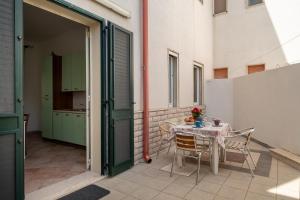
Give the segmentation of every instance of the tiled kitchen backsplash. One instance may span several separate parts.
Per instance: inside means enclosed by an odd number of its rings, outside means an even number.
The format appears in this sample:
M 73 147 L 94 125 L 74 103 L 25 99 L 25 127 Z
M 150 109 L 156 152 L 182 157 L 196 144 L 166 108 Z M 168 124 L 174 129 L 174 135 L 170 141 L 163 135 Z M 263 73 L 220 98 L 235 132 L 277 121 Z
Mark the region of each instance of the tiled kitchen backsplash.
M 86 108 L 86 92 L 84 91 L 82 92 L 73 92 L 73 109 L 82 109 Z

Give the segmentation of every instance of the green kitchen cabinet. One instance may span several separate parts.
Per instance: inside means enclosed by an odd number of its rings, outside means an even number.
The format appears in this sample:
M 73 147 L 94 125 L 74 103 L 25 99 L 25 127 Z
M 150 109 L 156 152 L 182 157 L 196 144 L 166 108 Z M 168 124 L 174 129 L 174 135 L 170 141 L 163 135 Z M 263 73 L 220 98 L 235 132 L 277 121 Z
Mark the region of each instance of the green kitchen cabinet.
M 58 140 L 65 141 L 65 138 L 63 130 L 62 132 L 63 120 L 63 114 L 65 113 L 57 112 L 53 112 L 53 139 Z
M 71 135 L 70 133 L 70 142 L 73 143 L 85 146 L 86 142 L 86 136 L 85 131 L 86 133 L 85 126 L 85 114 L 78 113 L 74 113 L 72 114 L 73 126 L 73 130 Z
M 83 53 L 73 53 L 75 54 L 71 54 L 63 56 L 62 69 L 62 91 L 85 91 L 85 79 L 86 81 L 85 74 L 85 57 Z
M 63 113 L 63 115 L 62 122 L 63 122 L 62 126 L 62 130 L 64 138 L 63 141 L 73 143 L 70 140 L 72 133 L 74 130 L 73 125 L 74 127 L 73 120 L 73 116 L 72 118 L 73 113 L 67 112 L 65 113 Z
M 53 100 L 53 86 L 52 81 L 53 83 L 52 76 L 53 76 L 52 69 L 52 56 L 48 56 L 50 57 L 45 58 L 42 65 L 42 75 L 41 80 L 42 84 L 41 99 L 41 113 L 42 119 L 41 117 L 42 124 L 41 122 L 42 128 L 42 136 L 45 138 L 53 139 L 52 128 L 52 120 Z
M 72 91 L 72 55 L 64 55 L 62 58 L 62 91 L 65 92 Z

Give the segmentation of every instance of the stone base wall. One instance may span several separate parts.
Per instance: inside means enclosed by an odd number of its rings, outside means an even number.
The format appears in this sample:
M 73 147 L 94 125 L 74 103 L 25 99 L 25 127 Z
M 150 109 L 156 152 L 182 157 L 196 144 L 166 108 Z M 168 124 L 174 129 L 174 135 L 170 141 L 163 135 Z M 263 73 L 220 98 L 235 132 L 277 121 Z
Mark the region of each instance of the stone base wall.
M 168 120 L 185 116 L 190 115 L 193 106 L 189 106 L 191 107 L 176 108 L 162 109 L 150 111 L 149 116 L 150 116 L 149 123 L 149 144 L 149 151 L 152 158 L 152 159 L 156 157 L 156 155 L 154 155 L 157 151 L 159 147 L 159 142 L 160 138 L 159 131 L 158 122 Z M 135 112 L 134 115 L 134 158 L 135 164 L 140 163 L 138 162 L 143 162 L 143 113 L 142 111 L 140 112 Z M 163 149 L 167 147 L 167 145 L 163 145 L 162 148 Z

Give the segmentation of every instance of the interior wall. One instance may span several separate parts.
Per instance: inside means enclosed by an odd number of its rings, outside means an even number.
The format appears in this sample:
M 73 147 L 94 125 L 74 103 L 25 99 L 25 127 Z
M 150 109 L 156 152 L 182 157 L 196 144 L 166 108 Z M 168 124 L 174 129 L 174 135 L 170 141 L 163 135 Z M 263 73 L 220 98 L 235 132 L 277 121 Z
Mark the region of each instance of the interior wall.
M 24 101 L 24 113 L 29 114 L 30 116 L 28 126 L 28 131 L 37 131 L 41 130 L 41 64 L 42 60 L 41 49 L 42 49 L 39 43 L 35 42 L 25 41 L 23 44 L 33 46 L 29 48 L 24 48 L 24 77 L 23 89 L 24 97 L 23 95 Z

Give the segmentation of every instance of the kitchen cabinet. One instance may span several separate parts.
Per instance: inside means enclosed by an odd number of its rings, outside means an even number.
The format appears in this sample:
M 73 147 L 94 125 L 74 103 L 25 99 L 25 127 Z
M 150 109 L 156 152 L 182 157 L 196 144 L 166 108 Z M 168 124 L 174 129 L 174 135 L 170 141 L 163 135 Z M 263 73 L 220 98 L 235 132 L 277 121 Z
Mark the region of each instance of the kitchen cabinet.
M 85 73 L 85 58 L 84 54 L 76 53 L 77 54 L 73 53 L 75 54 L 64 55 L 62 59 L 62 90 L 63 92 L 70 91 L 85 91 L 85 80 L 86 82 Z
M 53 133 L 54 139 L 61 141 L 67 142 L 71 143 L 85 146 L 86 142 L 86 136 L 85 131 L 86 133 L 85 126 L 86 128 L 85 121 L 85 113 L 68 112 L 58 111 L 54 111 L 53 114 Z
M 45 58 L 42 65 L 42 75 L 41 80 L 42 84 L 41 99 L 41 111 L 42 119 L 41 117 L 42 123 L 41 122 L 42 128 L 42 137 L 50 139 L 52 139 L 53 136 L 52 131 L 52 120 L 53 100 L 53 88 L 52 79 L 53 75 L 52 70 L 52 56 L 48 56 L 50 57 Z
M 72 69 L 72 55 L 64 55 L 66 56 L 62 56 L 62 90 L 63 92 L 72 91 L 72 81 L 71 77 Z

